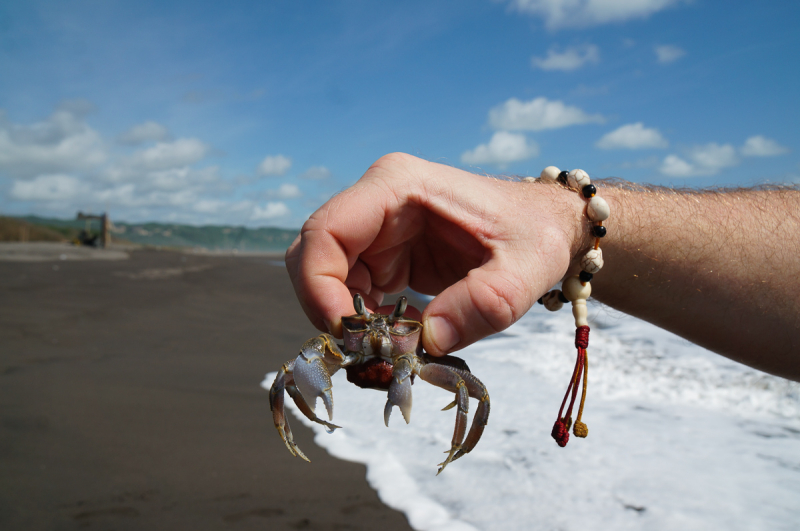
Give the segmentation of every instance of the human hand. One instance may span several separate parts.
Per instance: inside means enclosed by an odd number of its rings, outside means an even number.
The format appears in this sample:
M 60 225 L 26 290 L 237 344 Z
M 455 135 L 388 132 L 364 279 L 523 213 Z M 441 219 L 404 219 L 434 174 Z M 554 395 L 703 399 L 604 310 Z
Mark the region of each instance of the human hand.
M 573 258 L 588 244 L 582 198 L 557 186 L 513 182 L 481 176 L 404 154 L 390 154 L 376 161 L 356 184 L 331 199 L 310 217 L 285 255 L 288 270 L 303 309 L 316 327 L 341 338 L 341 316 L 353 314 L 352 295 L 360 292 L 370 310 L 379 306 L 385 293 L 395 293 L 409 287 L 421 293 L 437 295 L 422 314 L 424 350 L 438 356 L 459 349 L 510 326 L 530 308 L 532 304 L 567 273 Z

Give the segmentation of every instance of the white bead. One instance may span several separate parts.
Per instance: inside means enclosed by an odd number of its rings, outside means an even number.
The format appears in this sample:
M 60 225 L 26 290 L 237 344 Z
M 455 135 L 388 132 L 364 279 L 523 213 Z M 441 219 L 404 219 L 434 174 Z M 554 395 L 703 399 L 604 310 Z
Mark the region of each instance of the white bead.
M 525 177 L 521 179 L 521 182 L 532 183 L 532 182 L 536 182 L 537 179 L 529 176 L 530 177 Z
M 559 167 L 551 166 L 547 166 L 541 173 L 541 178 L 555 181 L 560 173 Z
M 580 261 L 580 265 L 583 270 L 593 275 L 600 271 L 604 264 L 601 249 L 598 248 L 589 250 Z
M 543 304 L 546 309 L 550 311 L 556 311 L 560 310 L 563 306 L 563 302 L 559 299 L 558 295 L 560 294 L 560 290 L 554 290 L 549 292 L 543 296 Z
M 562 286 L 562 292 L 567 299 L 573 303 L 577 300 L 584 300 L 588 299 L 591 293 L 591 287 L 590 283 L 583 284 L 580 280 L 578 276 L 572 276 L 563 281 Z
M 609 218 L 610 214 L 610 209 L 606 201 L 597 195 L 596 195 L 590 199 L 587 208 L 587 215 L 590 220 L 596 222 L 603 221 Z
M 588 326 L 588 311 L 585 299 L 579 299 L 572 302 L 572 311 L 575 321 L 575 327 Z
M 592 184 L 589 176 L 584 170 L 576 169 L 569 172 L 567 178 L 568 186 L 573 189 L 581 191 L 585 185 Z

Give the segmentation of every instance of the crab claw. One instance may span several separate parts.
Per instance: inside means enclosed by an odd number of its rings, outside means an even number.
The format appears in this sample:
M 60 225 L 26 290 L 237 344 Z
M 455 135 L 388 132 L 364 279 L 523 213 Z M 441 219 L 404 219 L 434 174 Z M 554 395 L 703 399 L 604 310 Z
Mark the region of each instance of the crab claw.
M 392 376 L 394 376 L 388 391 L 387 400 L 384 411 L 384 418 L 385 424 L 388 428 L 390 416 L 394 405 L 399 407 L 406 423 L 410 423 L 410 417 L 412 406 L 412 380 L 411 378 L 413 370 L 410 360 L 406 357 L 401 357 L 394 365 Z
M 332 384 L 329 371 L 323 359 L 325 350 L 325 338 L 313 338 L 306 342 L 301 350 L 301 354 L 296 358 L 293 373 L 295 383 L 298 390 L 312 411 L 315 409 L 317 398 L 321 397 L 327 410 L 329 421 L 333 416 L 333 399 L 331 390 Z

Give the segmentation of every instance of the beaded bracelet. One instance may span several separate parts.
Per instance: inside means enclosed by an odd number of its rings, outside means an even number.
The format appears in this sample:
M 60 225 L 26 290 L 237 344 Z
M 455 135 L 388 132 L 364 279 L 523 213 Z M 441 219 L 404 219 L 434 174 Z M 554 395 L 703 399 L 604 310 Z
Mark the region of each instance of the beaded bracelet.
M 578 383 L 582 380 L 582 390 L 579 408 L 573 428 L 573 434 L 584 439 L 588 434 L 588 427 L 581 421 L 587 390 L 588 366 L 587 349 L 590 329 L 588 325 L 586 301 L 591 293 L 590 281 L 603 266 L 602 252 L 600 248 L 600 239 L 606 235 L 607 229 L 602 224 L 610 215 L 609 205 L 597 193 L 596 187 L 592 184 L 588 174 L 584 170 L 560 171 L 556 166 L 549 166 L 542 171 L 540 178 L 544 180 L 556 181 L 568 189 L 579 193 L 587 202 L 585 213 L 592 224 L 592 233 L 595 238 L 594 246 L 583 256 L 580 262 L 582 270 L 579 275 L 570 277 L 562 282 L 562 290 L 552 290 L 537 301 L 551 311 L 557 311 L 567 302 L 571 302 L 576 326 L 576 339 L 577 357 L 572 376 L 551 434 L 560 447 L 565 447 L 569 439 L 569 430 L 572 425 L 572 410 L 577 397 Z M 569 402 L 565 415 L 564 408 L 569 397 Z

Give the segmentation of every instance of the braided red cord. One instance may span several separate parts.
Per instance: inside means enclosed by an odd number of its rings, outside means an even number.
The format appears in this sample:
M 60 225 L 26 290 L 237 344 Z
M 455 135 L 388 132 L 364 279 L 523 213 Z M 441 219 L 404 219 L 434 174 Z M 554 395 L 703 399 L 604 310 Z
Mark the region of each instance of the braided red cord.
M 581 326 L 576 329 L 575 345 L 578 351 L 575 365 L 571 379 L 558 413 L 558 417 L 551 432 L 551 436 L 555 439 L 558 445 L 562 447 L 566 446 L 569 440 L 569 428 L 572 422 L 572 410 L 577 397 L 578 387 L 583 373 L 586 360 L 586 349 L 588 345 L 590 326 Z M 563 415 L 565 406 L 569 397 L 569 404 L 565 415 Z
M 558 419 L 555 423 L 551 432 L 551 435 L 556 441 L 559 446 L 562 447 L 566 446 L 569 439 L 569 431 L 565 423 L 562 419 Z
M 576 328 L 575 346 L 579 349 L 587 349 L 588 347 L 590 327 L 588 326 L 583 326 Z

